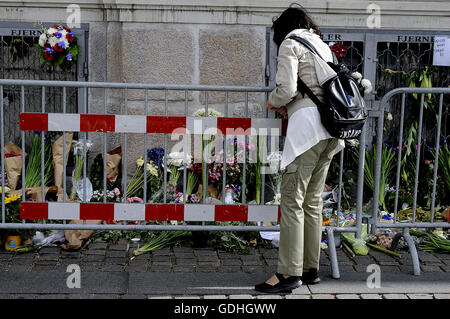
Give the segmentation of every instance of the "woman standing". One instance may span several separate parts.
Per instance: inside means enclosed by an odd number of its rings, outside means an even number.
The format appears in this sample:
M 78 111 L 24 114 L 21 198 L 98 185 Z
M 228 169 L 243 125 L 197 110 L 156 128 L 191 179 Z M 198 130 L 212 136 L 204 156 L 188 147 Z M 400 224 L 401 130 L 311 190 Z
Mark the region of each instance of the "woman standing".
M 328 170 L 333 156 L 344 148 L 344 142 L 332 137 L 322 125 L 319 112 L 313 101 L 297 91 L 297 81 L 298 75 L 321 101 L 323 101 L 324 92 L 320 85 L 330 74 L 331 69 L 319 58 L 298 42 L 288 37 L 295 36 L 301 37 L 309 41 L 326 61 L 333 61 L 332 53 L 327 44 L 322 41 L 319 35 L 319 29 L 301 6 L 290 5 L 273 23 L 274 41 L 278 47 L 278 56 L 276 80 L 276 87 L 271 93 L 266 107 L 288 117 L 288 127 L 281 164 L 282 169 L 280 239 L 277 273 L 265 282 L 254 286 L 257 291 L 269 293 L 289 292 L 303 284 L 317 284 L 320 280 L 318 274 L 322 228 L 322 194 Z

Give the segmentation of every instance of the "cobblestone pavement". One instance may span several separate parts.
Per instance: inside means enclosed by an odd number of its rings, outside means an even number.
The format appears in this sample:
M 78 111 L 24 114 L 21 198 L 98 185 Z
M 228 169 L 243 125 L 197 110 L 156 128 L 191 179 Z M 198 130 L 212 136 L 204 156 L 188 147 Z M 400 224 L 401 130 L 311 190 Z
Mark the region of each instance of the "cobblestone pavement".
M 381 252 L 370 250 L 368 256 L 350 256 L 341 249 L 337 250 L 341 279 L 336 281 L 330 278 L 331 268 L 327 251 L 322 251 L 320 261 L 320 273 L 323 283 L 315 286 L 304 286 L 287 295 L 271 295 L 259 294 L 251 288 L 257 282 L 265 279 L 276 271 L 277 257 L 277 248 L 251 248 L 248 254 L 240 254 L 217 251 L 211 248 L 173 247 L 163 249 L 131 258 L 132 250 L 127 242 L 122 241 L 118 244 L 108 244 L 104 242 L 94 242 L 82 251 L 71 252 L 55 247 L 44 248 L 38 252 L 21 254 L 0 251 L 0 277 L 4 284 L 0 288 L 0 299 L 19 298 L 94 298 L 108 299 L 112 298 L 131 299 L 162 298 L 233 299 L 250 298 L 263 299 L 267 298 L 300 299 L 450 299 L 450 290 L 441 287 L 420 289 L 367 291 L 359 288 L 355 290 L 351 288 L 333 290 L 328 288 L 324 291 L 315 287 L 339 287 L 350 281 L 345 278 L 359 278 L 361 284 L 370 273 L 366 273 L 368 264 L 378 264 L 382 273 L 394 280 L 418 280 L 413 287 L 425 287 L 431 278 L 437 278 L 435 283 L 445 281 L 450 288 L 450 254 L 435 254 L 419 251 L 422 275 L 417 277 L 412 275 L 412 262 L 408 252 L 401 252 L 401 258 L 394 258 Z M 95 275 L 95 279 L 82 279 L 89 281 L 100 281 L 80 292 L 74 293 L 70 290 L 59 287 L 56 278 L 65 283 L 67 276 L 67 266 L 72 264 L 79 265 L 82 273 Z M 199 292 L 178 290 L 174 293 L 170 291 L 171 287 L 165 287 L 164 280 L 179 281 L 179 285 L 192 285 L 197 282 L 201 285 Z M 220 279 L 224 283 L 241 281 L 245 287 L 227 291 L 212 288 L 221 284 Z M 23 286 L 13 285 L 18 279 L 31 284 L 30 290 Z M 50 274 L 55 280 L 54 284 L 42 284 Z M 140 282 L 150 281 L 154 288 L 141 287 Z M 94 286 L 106 288 L 100 290 Z

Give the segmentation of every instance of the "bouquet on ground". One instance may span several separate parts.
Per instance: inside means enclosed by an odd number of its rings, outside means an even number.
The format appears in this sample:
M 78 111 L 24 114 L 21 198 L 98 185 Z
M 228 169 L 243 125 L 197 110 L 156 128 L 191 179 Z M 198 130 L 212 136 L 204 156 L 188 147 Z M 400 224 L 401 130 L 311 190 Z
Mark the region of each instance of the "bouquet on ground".
M 78 40 L 73 31 L 65 26 L 59 25 L 55 25 L 52 27 L 47 29 L 41 25 L 43 32 L 39 38 L 39 43 L 35 46 L 39 48 L 39 55 L 42 62 L 47 62 L 57 66 L 64 64 L 69 64 L 73 61 L 75 61 L 80 50 L 80 47 L 77 43 Z
M 77 197 L 77 192 L 82 194 L 85 191 L 79 192 L 80 188 L 82 191 L 84 187 L 83 180 L 80 180 L 85 159 L 85 155 L 92 146 L 93 145 L 90 140 L 81 140 L 77 141 L 73 141 L 75 160 L 75 167 L 72 173 L 72 180 L 73 184 L 70 199 L 75 200 Z M 86 182 L 87 185 L 87 179 Z M 91 187 L 92 189 L 92 184 Z

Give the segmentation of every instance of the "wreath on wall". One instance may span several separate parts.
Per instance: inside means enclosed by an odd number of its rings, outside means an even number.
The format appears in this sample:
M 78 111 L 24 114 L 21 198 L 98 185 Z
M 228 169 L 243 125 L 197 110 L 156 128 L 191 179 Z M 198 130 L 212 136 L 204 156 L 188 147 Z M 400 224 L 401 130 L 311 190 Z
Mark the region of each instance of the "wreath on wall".
M 77 58 L 77 56 L 80 50 L 80 46 L 77 44 L 78 40 L 73 31 L 68 27 L 60 25 L 55 25 L 52 27 L 47 29 L 41 25 L 43 32 L 39 38 L 39 43 L 34 46 L 39 47 L 39 54 L 41 61 L 57 66 L 63 67 L 70 67 Z

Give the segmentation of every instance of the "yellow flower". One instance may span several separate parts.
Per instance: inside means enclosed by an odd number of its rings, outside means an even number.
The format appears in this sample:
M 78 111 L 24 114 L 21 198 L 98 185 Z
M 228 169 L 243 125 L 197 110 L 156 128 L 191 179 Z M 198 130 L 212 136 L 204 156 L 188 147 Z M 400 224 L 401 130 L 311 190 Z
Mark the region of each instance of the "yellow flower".
M 21 198 L 21 195 L 11 195 L 10 197 L 6 197 L 5 200 L 5 205 L 10 203 L 13 202 L 14 202 Z
M 5 189 L 5 193 L 9 193 L 10 192 L 10 188 L 6 186 L 4 187 Z M 2 194 L 2 189 L 0 186 L 0 194 Z

